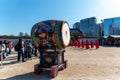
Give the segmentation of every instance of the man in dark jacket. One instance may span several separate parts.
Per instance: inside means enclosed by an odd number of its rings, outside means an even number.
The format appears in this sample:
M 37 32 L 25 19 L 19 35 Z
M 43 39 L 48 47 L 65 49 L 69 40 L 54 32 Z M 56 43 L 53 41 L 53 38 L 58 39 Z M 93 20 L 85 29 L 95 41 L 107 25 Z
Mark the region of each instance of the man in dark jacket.
M 18 55 L 17 61 L 20 61 L 20 57 L 22 56 L 22 62 L 25 62 L 24 57 L 24 53 L 23 49 L 24 47 L 22 41 L 22 39 L 19 39 L 19 41 L 16 46 L 17 46 L 18 50 L 17 49 Z

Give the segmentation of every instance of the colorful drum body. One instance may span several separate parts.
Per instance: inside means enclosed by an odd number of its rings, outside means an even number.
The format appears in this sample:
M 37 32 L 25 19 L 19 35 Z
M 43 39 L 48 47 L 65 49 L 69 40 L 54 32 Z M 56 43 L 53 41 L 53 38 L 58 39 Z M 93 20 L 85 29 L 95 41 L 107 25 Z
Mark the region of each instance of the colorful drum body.
M 35 45 L 36 46 L 44 49 L 49 48 L 55 47 L 56 48 L 60 49 L 64 48 L 69 45 L 70 41 L 70 31 L 68 23 L 66 21 L 52 20 L 46 20 L 48 21 L 43 21 L 38 23 L 33 26 L 31 32 L 31 36 L 32 40 Z

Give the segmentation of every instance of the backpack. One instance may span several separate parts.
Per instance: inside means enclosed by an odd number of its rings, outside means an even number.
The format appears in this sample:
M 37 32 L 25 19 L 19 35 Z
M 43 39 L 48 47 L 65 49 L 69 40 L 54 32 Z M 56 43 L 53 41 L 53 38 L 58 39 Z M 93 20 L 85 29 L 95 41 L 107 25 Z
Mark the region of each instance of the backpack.
M 31 49 L 30 45 L 27 45 L 26 48 L 26 50 L 31 50 Z
M 18 43 L 15 47 L 15 51 L 18 51 L 19 50 L 19 46 Z

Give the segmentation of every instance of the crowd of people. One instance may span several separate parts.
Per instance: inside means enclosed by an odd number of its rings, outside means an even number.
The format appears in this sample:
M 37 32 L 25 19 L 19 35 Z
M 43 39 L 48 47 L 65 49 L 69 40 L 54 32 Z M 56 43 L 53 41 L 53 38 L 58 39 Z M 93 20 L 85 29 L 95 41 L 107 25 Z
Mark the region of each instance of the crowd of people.
M 5 39 L 4 41 L 0 41 L 0 61 L 1 59 L 1 55 L 4 60 L 9 54 L 10 56 L 11 52 L 11 51 L 13 47 L 12 42 L 10 41 L 7 42 Z
M 114 38 L 102 38 L 104 39 L 100 39 L 99 42 L 101 46 L 113 46 L 120 47 L 120 39 Z
M 17 61 L 19 62 L 22 57 L 22 62 L 24 62 L 28 59 L 30 59 L 31 61 L 32 57 L 32 53 L 34 56 L 37 56 L 37 47 L 33 45 L 31 41 L 30 40 L 26 40 L 24 41 L 21 39 L 20 38 L 17 44 L 16 43 L 15 49 L 18 53 Z
M 0 60 L 3 59 L 3 60 L 7 58 L 7 55 L 8 57 L 11 53 L 11 51 L 14 47 L 15 51 L 17 51 L 18 57 L 17 55 L 17 59 L 18 63 L 21 59 L 22 57 L 22 62 L 24 62 L 29 59 L 31 60 L 32 59 L 32 55 L 37 56 L 37 47 L 32 44 L 31 40 L 27 40 L 23 41 L 22 39 L 19 39 L 17 44 L 14 46 L 13 47 L 12 41 L 6 41 L 8 40 L 0 41 Z

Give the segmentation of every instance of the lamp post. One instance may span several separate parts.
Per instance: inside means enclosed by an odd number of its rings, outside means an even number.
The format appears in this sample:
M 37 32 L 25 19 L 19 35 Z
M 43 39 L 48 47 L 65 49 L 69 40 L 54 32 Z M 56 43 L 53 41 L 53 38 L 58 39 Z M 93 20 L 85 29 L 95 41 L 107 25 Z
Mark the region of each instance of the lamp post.
M 104 36 L 104 22 L 105 21 L 101 20 L 102 24 L 101 29 L 101 34 L 102 32 L 101 36 Z

